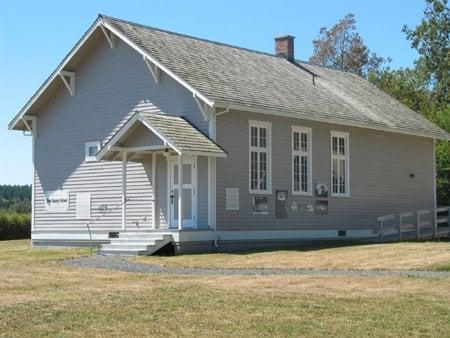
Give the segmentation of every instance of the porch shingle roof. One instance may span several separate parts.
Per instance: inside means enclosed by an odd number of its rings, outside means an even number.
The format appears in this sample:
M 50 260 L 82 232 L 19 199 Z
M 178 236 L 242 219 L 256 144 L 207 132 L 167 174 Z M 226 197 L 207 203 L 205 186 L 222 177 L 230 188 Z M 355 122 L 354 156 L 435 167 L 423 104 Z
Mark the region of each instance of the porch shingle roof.
M 137 112 L 141 118 L 153 127 L 182 153 L 203 153 L 226 154 L 224 150 L 197 129 L 183 117 L 143 112 Z

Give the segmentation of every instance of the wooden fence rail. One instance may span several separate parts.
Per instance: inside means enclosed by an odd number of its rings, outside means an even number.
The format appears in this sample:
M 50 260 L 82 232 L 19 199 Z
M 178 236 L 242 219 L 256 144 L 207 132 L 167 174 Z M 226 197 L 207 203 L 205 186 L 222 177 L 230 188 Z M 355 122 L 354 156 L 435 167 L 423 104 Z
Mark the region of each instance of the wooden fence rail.
M 439 236 L 450 236 L 450 206 L 412 211 L 395 214 L 384 215 L 377 217 L 378 228 L 380 237 L 396 235 L 400 241 L 403 239 L 403 234 L 405 229 L 414 229 L 415 233 L 415 238 L 420 239 L 424 236 L 423 231 L 425 227 L 432 227 L 432 235 L 435 239 Z M 387 226 L 388 221 L 394 222 L 394 225 L 389 226 L 397 230 L 393 234 L 385 234 L 385 230 Z M 447 228 L 443 231 L 439 231 L 439 225 L 443 223 L 447 223 Z M 408 218 L 412 218 L 412 222 L 407 220 Z M 426 215 L 429 219 L 424 219 Z M 447 215 L 438 215 L 443 213 Z

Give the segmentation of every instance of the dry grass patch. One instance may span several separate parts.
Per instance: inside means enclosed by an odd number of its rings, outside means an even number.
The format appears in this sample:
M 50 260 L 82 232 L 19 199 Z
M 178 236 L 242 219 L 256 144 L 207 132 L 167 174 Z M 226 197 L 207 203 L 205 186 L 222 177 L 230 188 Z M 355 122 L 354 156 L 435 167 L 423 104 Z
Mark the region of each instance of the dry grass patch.
M 262 252 L 228 254 L 224 253 L 216 254 L 199 254 L 164 257 L 153 256 L 147 257 L 138 257 L 134 259 L 140 262 L 162 266 L 185 267 L 230 268 L 289 268 L 312 269 L 346 269 L 369 270 L 450 270 L 450 242 L 404 242 L 400 243 L 357 245 L 344 247 L 301 250 L 286 250 Z
M 86 250 L 28 250 L 26 241 L 0 242 L 0 336 L 84 336 L 338 336 L 360 336 L 364 335 L 381 336 L 448 336 L 450 319 L 450 284 L 449 279 L 337 277 L 288 276 L 187 276 L 155 275 L 69 267 L 59 264 L 60 259 L 87 254 Z

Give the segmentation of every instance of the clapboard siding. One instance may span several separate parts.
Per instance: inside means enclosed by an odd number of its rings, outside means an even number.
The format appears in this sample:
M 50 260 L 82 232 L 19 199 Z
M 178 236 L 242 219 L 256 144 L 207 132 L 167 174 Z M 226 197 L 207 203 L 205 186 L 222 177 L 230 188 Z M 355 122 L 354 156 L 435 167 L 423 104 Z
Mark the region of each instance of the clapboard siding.
M 322 123 L 316 123 L 261 114 L 250 114 L 242 112 L 230 112 L 219 117 L 217 121 L 217 141 L 228 153 L 228 159 L 218 159 L 217 190 L 217 222 L 220 230 L 269 229 L 367 229 L 373 226 L 374 217 L 379 215 L 433 207 L 433 178 L 432 140 L 422 138 Z M 330 130 L 350 132 L 350 197 L 329 197 L 329 212 L 327 216 L 319 216 L 303 211 L 289 211 L 287 219 L 275 219 L 275 189 L 286 189 L 289 193 L 289 201 L 296 201 L 300 203 L 314 203 L 314 196 L 292 196 L 291 143 L 291 125 L 308 127 L 312 128 L 312 183 L 324 183 L 331 189 L 330 160 Z M 252 215 L 252 195 L 248 191 L 248 119 L 272 122 L 272 186 L 273 194 L 269 196 L 269 215 Z M 240 211 L 225 211 L 225 187 L 240 188 Z M 414 173 L 416 178 L 409 178 L 410 173 Z
M 120 127 L 136 109 L 152 112 L 174 115 L 182 115 L 203 132 L 207 132 L 208 124 L 204 120 L 190 92 L 163 73 L 160 83 L 156 84 L 140 55 L 118 39 L 116 49 L 110 49 L 104 38 L 99 40 L 73 70 L 76 74 L 76 95 L 71 97 L 62 83 L 38 112 L 38 135 L 36 140 L 35 165 L 35 230 L 60 227 L 67 229 L 85 227 L 86 221 L 75 219 L 76 205 L 76 194 L 82 192 L 91 193 L 91 220 L 99 214 L 98 207 L 106 203 L 110 209 L 121 202 L 121 162 L 84 162 L 85 142 L 104 140 Z M 129 162 L 128 167 L 128 197 L 132 200 L 127 204 L 128 225 L 133 226 L 132 222 L 140 218 L 140 226 L 144 228 L 151 226 L 153 193 L 153 186 L 151 168 L 151 155 L 147 155 L 141 163 Z M 69 213 L 45 213 L 44 191 L 65 189 L 70 191 Z M 157 166 L 157 187 L 160 199 L 157 217 L 161 226 L 165 226 L 166 212 L 166 172 L 165 159 L 158 155 Z M 93 229 L 121 229 L 121 207 L 94 223 Z M 142 221 L 143 216 L 147 216 L 147 222 Z

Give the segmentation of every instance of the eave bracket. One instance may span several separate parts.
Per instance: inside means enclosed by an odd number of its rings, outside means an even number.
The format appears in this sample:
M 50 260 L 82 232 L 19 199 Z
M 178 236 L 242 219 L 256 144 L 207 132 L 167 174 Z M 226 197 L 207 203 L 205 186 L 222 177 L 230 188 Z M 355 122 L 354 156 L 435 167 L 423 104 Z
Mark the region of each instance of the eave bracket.
M 106 28 L 105 28 L 103 24 L 101 24 L 100 27 L 103 33 L 109 44 L 111 49 L 114 49 L 116 44 L 116 38 L 115 34 L 110 31 Z
M 160 71 L 159 67 L 144 56 L 143 55 L 143 59 L 147 66 L 156 84 L 157 82 L 157 85 L 160 81 Z
M 66 71 L 61 71 L 58 73 L 69 92 L 71 96 L 74 96 L 75 94 L 75 74 L 74 72 Z

